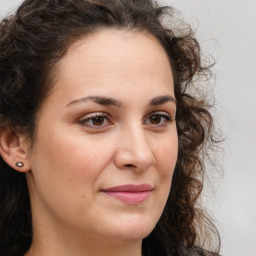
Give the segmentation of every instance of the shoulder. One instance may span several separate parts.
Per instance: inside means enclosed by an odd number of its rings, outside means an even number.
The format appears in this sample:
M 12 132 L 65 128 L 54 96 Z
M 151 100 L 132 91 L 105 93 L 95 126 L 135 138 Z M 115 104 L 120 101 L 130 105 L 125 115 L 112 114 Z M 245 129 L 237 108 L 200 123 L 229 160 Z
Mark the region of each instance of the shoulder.
M 199 247 L 188 248 L 184 247 L 182 249 L 182 255 L 185 256 L 221 256 L 217 253 L 208 251 L 208 250 L 203 249 Z

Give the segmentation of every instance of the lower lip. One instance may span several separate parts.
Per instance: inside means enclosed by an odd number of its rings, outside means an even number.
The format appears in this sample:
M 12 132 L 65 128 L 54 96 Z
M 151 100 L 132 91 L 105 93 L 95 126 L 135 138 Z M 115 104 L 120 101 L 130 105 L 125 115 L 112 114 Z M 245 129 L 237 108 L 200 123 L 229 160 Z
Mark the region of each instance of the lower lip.
M 127 204 L 135 205 L 143 203 L 150 195 L 151 191 L 132 192 L 118 192 L 104 191 L 104 193 Z

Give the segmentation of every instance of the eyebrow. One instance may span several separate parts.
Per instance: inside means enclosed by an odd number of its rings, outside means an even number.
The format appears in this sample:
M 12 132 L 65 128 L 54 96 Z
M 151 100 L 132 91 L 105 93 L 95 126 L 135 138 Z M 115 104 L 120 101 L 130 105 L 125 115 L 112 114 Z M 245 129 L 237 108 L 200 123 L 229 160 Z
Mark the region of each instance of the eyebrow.
M 82 102 L 91 101 L 92 101 L 98 104 L 108 106 L 113 106 L 120 107 L 122 105 L 121 102 L 115 99 L 107 97 L 99 96 L 89 96 L 87 97 L 81 98 L 70 102 L 66 107 L 67 107 L 74 104 Z
M 152 99 L 149 104 L 151 106 L 155 106 L 164 104 L 168 102 L 172 102 L 176 104 L 175 105 L 177 104 L 176 100 L 173 96 L 169 95 L 163 95 L 165 96 L 160 96 Z
M 89 100 L 101 105 L 110 106 L 121 107 L 122 103 L 116 99 L 110 97 L 98 96 L 90 96 L 82 98 L 70 102 L 66 107 L 79 103 L 88 101 Z M 176 100 L 173 96 L 169 95 L 165 95 L 163 96 L 159 96 L 150 100 L 149 105 L 150 106 L 155 106 L 164 104 L 168 102 L 172 102 L 176 104 Z

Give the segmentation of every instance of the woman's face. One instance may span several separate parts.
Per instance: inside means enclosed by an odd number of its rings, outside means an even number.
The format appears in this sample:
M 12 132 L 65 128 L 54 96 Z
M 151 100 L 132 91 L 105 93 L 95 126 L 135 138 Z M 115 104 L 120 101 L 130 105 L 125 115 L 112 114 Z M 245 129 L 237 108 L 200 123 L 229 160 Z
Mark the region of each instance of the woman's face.
M 35 233 L 39 232 L 48 234 L 52 232 L 64 234 L 72 233 L 99 239 L 102 238 L 120 240 L 140 240 L 151 232 L 161 215 L 170 190 L 171 181 L 177 158 L 177 134 L 175 120 L 176 103 L 175 105 L 173 78 L 167 56 L 160 44 L 151 36 L 140 33 L 123 32 L 114 30 L 104 30 L 73 44 L 67 54 L 58 64 L 53 90 L 43 104 L 38 114 L 35 143 L 28 157 L 31 170 L 27 175 L 31 199 Z

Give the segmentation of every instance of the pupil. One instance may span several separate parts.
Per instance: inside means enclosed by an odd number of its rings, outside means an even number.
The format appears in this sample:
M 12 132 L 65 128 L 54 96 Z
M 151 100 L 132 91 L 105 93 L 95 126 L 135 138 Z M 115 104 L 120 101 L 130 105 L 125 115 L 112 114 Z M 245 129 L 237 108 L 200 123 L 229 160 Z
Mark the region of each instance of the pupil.
M 94 118 L 93 119 L 93 124 L 97 126 L 99 126 L 103 124 L 104 122 L 104 118 L 100 117 L 96 117 Z
M 161 117 L 157 115 L 153 115 L 155 116 L 151 116 L 150 119 L 151 123 L 153 124 L 157 124 L 161 122 Z

